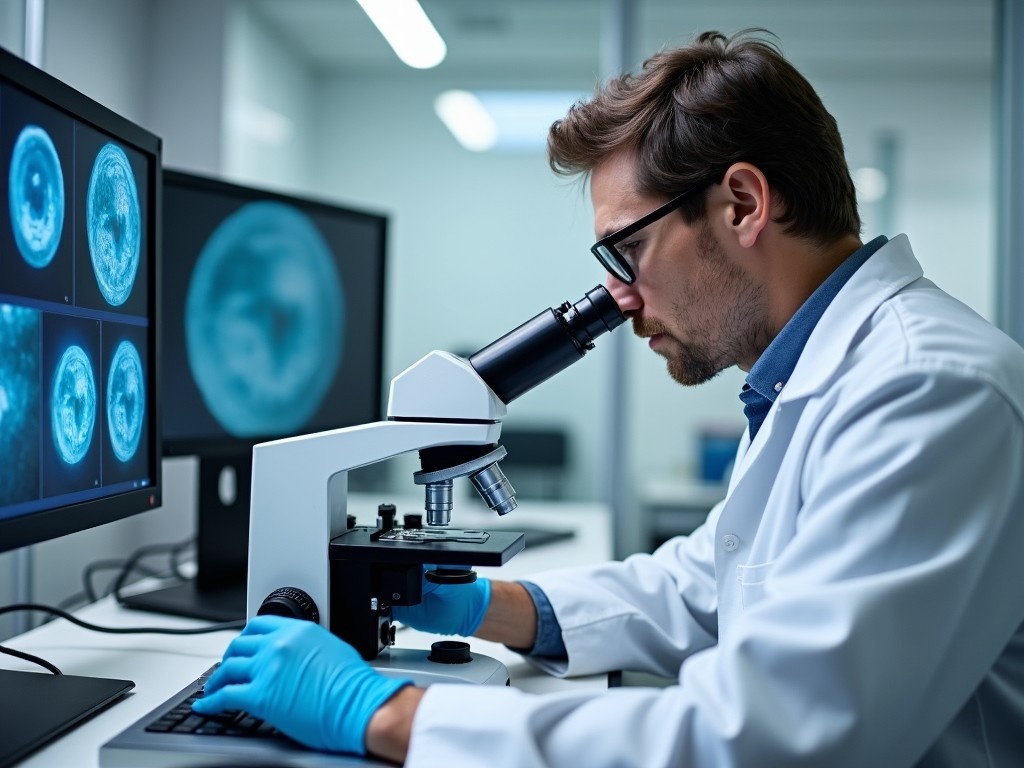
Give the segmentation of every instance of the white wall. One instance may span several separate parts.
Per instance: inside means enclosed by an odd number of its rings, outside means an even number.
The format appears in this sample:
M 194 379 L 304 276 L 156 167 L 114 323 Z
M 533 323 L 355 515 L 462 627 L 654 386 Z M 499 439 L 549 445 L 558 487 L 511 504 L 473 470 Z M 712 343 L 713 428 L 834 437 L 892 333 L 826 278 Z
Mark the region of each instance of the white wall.
M 852 166 L 872 164 L 875 160 L 872 142 L 884 131 L 898 135 L 900 148 L 894 217 L 897 230 L 908 234 L 928 277 L 992 321 L 995 317 L 993 88 L 987 71 L 936 79 L 895 73 L 881 81 L 849 79 L 823 81 L 819 87 L 842 129 Z M 870 205 L 865 222 L 865 237 L 873 237 Z
M 297 57 L 249 12 L 244 3 L 232 3 L 230 10 L 223 49 L 225 58 L 222 138 L 223 154 L 222 172 L 236 182 L 309 193 L 311 186 L 311 170 L 316 156 L 309 149 L 309 136 L 312 131 L 313 83 Z
M 23 55 L 24 41 L 24 0 L 0 0 L 0 46 L 18 55 Z
M 122 0 L 92 0 L 85 2 L 70 0 L 46 0 L 42 68 L 51 74 L 113 110 L 136 122 L 145 123 L 148 113 L 148 92 L 152 67 L 151 46 L 152 39 L 151 8 L 150 3 L 126 3 Z
M 224 40 L 229 22 L 229 0 L 150 0 L 142 5 L 151 9 L 150 32 L 150 53 L 139 62 L 149 70 L 146 118 L 140 121 L 163 138 L 163 160 L 167 167 L 209 174 L 220 172 L 223 163 L 222 125 L 225 96 L 224 70 L 225 66 Z M 116 0 L 123 5 L 127 0 Z

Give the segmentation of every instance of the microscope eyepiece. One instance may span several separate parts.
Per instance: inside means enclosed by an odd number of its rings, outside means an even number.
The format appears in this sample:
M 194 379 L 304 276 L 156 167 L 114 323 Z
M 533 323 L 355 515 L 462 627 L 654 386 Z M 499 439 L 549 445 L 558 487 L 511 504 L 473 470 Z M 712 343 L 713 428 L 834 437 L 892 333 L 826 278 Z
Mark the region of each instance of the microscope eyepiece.
M 483 380 L 502 401 L 507 404 L 578 360 L 594 346 L 594 339 L 622 324 L 626 319 L 609 292 L 599 284 L 574 304 L 566 302 L 557 307 L 546 310 L 509 333 L 470 356 L 469 362 Z
M 586 352 L 594 347 L 594 339 L 622 324 L 626 320 L 610 293 L 600 284 L 574 304 L 567 302 L 547 310 L 470 356 L 467 360 L 479 377 L 502 402 L 508 403 L 580 359 Z M 414 482 L 425 486 L 425 508 L 428 527 L 449 525 L 453 501 L 452 479 L 468 475 L 477 491 L 491 509 L 502 516 L 516 508 L 515 491 L 497 464 L 505 455 L 505 449 L 498 445 L 484 446 L 435 446 L 420 451 L 421 470 L 414 474 Z

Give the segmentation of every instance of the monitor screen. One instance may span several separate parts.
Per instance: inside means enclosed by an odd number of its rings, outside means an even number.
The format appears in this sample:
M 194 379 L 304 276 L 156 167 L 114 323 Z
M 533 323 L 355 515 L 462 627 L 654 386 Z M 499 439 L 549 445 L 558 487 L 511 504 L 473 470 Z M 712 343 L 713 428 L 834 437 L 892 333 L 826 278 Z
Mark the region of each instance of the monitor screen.
M 163 174 L 163 434 L 165 454 L 197 456 L 196 579 L 124 600 L 132 607 L 224 620 L 244 615 L 252 445 L 266 440 L 345 427 L 379 420 L 382 416 L 384 289 L 387 218 L 381 214 L 226 182 L 170 169 Z
M 386 219 L 382 215 L 168 170 L 164 179 L 164 396 L 164 445 L 169 454 L 212 455 L 248 451 L 256 442 L 371 422 L 381 418 L 384 282 Z
M 158 317 L 160 179 L 160 139 L 4 50 L 0 50 L 0 551 L 6 551 L 122 518 L 160 506 L 160 455 Z

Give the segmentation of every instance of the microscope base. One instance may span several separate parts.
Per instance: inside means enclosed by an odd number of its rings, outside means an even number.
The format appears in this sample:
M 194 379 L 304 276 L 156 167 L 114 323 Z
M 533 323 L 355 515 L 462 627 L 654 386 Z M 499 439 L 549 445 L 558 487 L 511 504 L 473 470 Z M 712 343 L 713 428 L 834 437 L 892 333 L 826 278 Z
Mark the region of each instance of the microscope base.
M 409 678 L 417 685 L 424 686 L 436 683 L 463 683 L 505 686 L 510 685 L 508 669 L 504 664 L 493 658 L 482 654 L 472 653 L 472 660 L 466 663 L 456 664 L 441 663 L 427 659 L 431 651 L 416 649 L 403 649 L 391 647 L 369 663 L 375 670 L 388 677 L 395 678 Z

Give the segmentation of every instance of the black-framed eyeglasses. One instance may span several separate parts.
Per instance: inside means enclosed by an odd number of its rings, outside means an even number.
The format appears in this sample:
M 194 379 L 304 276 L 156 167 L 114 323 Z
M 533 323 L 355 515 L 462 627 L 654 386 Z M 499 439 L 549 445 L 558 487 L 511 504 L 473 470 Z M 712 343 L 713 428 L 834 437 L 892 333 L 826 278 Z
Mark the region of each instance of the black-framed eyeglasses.
M 703 184 L 690 188 L 658 208 L 632 223 L 597 241 L 590 250 L 605 268 L 617 279 L 626 284 L 632 284 L 636 278 L 636 263 L 631 254 L 620 251 L 618 246 L 627 238 L 677 209 L 695 192 L 707 185 Z

